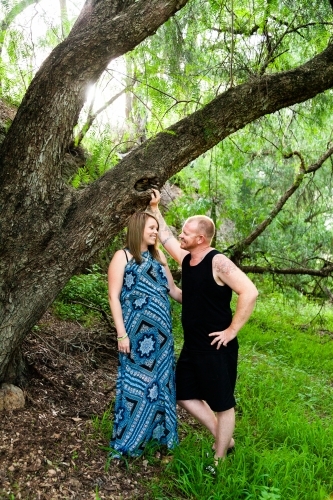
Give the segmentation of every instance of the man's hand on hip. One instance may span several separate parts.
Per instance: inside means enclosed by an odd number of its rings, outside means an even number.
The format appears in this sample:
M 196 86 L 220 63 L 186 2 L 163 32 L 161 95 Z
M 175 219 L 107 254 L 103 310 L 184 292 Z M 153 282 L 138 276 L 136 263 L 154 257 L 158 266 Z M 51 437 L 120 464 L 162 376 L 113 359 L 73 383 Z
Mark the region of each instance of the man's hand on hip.
M 218 349 L 222 346 L 227 346 L 228 342 L 229 342 L 235 338 L 238 332 L 232 331 L 228 328 L 225 330 L 217 332 L 213 332 L 207 335 L 211 336 L 209 337 L 214 337 L 211 343 L 211 345 L 215 345 L 216 343 L 216 349 Z

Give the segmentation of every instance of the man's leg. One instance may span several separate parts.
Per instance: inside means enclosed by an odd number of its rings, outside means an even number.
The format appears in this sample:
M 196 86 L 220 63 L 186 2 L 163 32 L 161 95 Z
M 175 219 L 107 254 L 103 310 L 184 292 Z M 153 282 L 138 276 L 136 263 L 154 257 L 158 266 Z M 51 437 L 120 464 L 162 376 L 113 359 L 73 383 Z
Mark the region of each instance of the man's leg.
M 215 439 L 213 446 L 216 456 L 225 456 L 223 455 L 217 455 L 222 447 L 218 445 L 218 441 L 222 441 L 219 437 L 224 432 L 223 428 L 224 424 L 224 413 L 233 412 L 233 427 L 225 452 L 226 453 L 227 449 L 234 447 L 234 441 L 232 437 L 235 424 L 234 408 L 225 412 L 221 412 L 217 413 L 217 417 L 206 402 L 202 400 L 193 399 L 191 400 L 178 400 L 177 403 L 188 412 L 211 432 Z M 230 433 L 229 425 L 226 430 L 228 437 Z M 219 426 L 219 416 L 222 415 L 221 421 Z
M 183 408 L 190 413 L 193 417 L 207 428 L 212 434 L 215 439 L 217 428 L 217 419 L 214 413 L 206 402 L 202 400 L 194 399 L 189 400 L 178 400 L 177 403 Z
M 215 447 L 215 459 L 222 458 L 226 456 L 228 448 L 232 447 L 235 444 L 232 438 L 235 426 L 235 412 L 234 407 L 230 409 L 222 412 L 217 412 L 217 425 Z

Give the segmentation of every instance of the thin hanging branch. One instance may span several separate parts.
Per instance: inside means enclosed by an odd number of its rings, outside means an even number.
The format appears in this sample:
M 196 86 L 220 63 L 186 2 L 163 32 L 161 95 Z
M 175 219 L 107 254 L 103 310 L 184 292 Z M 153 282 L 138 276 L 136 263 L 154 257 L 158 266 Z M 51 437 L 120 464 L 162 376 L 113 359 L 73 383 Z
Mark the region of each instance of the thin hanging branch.
M 87 120 L 78 134 L 75 138 L 74 141 L 75 146 L 78 146 L 82 141 L 88 131 L 99 114 L 100 114 L 106 109 L 122 95 L 129 90 L 132 86 L 126 87 L 119 92 L 108 100 L 104 105 L 94 112 L 92 112 L 92 104 L 89 109 Z
M 234 34 L 234 7 L 233 0 L 231 0 L 231 45 L 230 64 L 230 88 L 234 87 L 233 86 L 233 66 L 234 48 L 235 41 Z
M 60 4 L 61 27 L 62 33 L 62 39 L 66 38 L 69 32 L 69 21 L 67 5 L 67 0 L 59 0 Z
M 9 11 L 0 23 L 0 58 L 2 53 L 6 33 L 10 25 L 18 15 L 22 12 L 29 6 L 33 4 L 37 4 L 42 0 L 22 0 L 15 4 L 13 8 Z

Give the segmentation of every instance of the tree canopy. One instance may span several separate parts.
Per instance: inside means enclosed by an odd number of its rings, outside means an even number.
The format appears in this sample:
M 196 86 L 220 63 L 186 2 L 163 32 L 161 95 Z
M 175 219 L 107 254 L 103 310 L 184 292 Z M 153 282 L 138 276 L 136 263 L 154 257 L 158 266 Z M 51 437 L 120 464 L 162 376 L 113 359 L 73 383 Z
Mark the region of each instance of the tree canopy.
M 206 213 L 208 209 L 218 221 L 233 220 L 233 231 L 222 240 L 233 259 L 247 271 L 332 276 L 333 267 L 329 231 L 332 225 L 331 100 L 333 81 L 332 10 L 330 3 L 315 1 L 305 7 L 285 1 L 264 0 L 250 5 L 246 1 L 187 0 L 86 0 L 67 37 L 69 18 L 65 1 L 59 2 L 59 30 L 55 32 L 59 41 L 28 83 L 19 68 L 11 68 L 12 94 L 8 72 L 2 90 L 2 97 L 20 106 L 0 149 L 0 253 L 0 380 L 16 380 L 22 372 L 20 348 L 23 339 L 73 274 L 84 269 L 94 256 L 124 227 L 133 210 L 144 208 L 149 198 L 148 186 L 155 185 L 161 188 L 168 178 L 183 189 L 182 206 L 174 204 L 179 219 L 195 209 Z M 84 106 L 89 87 L 106 88 L 116 81 L 119 88 L 105 100 L 110 103 L 126 95 L 126 126 L 118 127 L 101 121 L 97 127 L 97 117 L 104 107 Z M 5 70 L 4 60 L 10 61 L 22 42 L 13 21 L 10 28 L 3 29 L 2 74 Z M 66 155 L 80 155 L 79 143 L 90 153 L 79 170 L 76 163 L 68 175 L 65 163 Z M 18 4 L 7 2 L 3 18 Z M 314 223 L 318 229 L 314 235 L 307 231 Z M 206 194 L 199 208 L 200 192 Z M 122 61 L 122 66 L 113 66 L 112 61 Z M 288 248 L 293 248 L 293 252 L 288 262 Z M 33 50 L 26 47 L 30 60 Z

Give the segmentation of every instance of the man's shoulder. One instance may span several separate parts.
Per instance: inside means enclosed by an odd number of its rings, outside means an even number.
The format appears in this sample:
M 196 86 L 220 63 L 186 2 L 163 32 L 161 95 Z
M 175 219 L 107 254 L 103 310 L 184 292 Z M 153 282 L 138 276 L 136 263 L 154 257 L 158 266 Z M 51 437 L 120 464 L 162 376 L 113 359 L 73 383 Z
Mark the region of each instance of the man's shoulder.
M 220 252 L 219 252 L 214 255 L 214 256 L 212 260 L 214 269 L 219 273 L 224 273 L 229 274 L 234 271 L 238 269 L 238 268 L 227 256 Z
M 215 251 L 213 256 L 213 260 L 220 261 L 227 261 L 232 262 L 226 255 L 219 251 L 215 249 L 214 249 Z
M 214 260 L 216 257 L 219 258 L 219 256 L 224 256 L 224 254 L 219 250 L 215 248 L 212 248 L 211 254 L 212 252 Z

